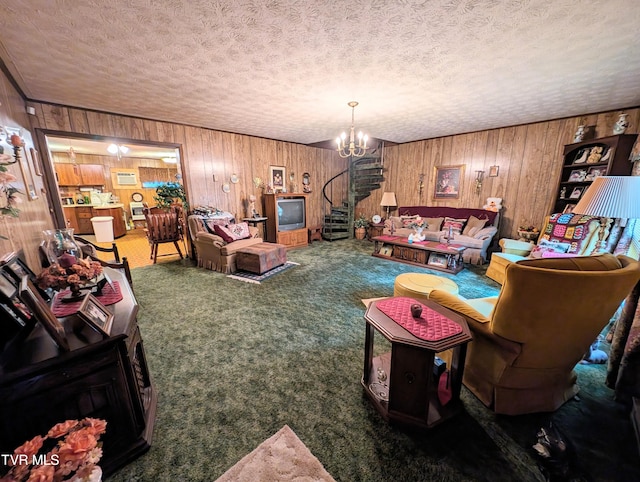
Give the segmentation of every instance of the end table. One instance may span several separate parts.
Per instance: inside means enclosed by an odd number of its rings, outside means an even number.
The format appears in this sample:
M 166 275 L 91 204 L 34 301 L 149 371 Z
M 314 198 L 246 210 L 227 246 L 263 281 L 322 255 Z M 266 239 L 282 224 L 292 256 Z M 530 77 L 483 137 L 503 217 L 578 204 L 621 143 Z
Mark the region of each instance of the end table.
M 368 230 L 368 239 L 371 240 L 375 237 L 378 236 L 382 236 L 383 234 L 384 227 L 384 223 L 375 224 L 370 222 Z
M 385 420 L 417 426 L 423 428 L 431 428 L 457 414 L 462 408 L 460 396 L 467 344 L 472 338 L 469 327 L 463 317 L 429 300 L 420 300 L 419 303 L 445 317 L 447 322 L 453 322 L 459 325 L 461 329 L 460 333 L 435 341 L 428 341 L 415 336 L 378 308 L 378 304 L 386 300 L 379 300 L 371 303 L 365 312 L 366 328 L 364 363 L 364 373 L 361 381 L 366 395 Z M 451 397 L 449 401 L 442 404 L 438 396 L 439 368 L 440 360 L 435 357 L 440 353 L 444 359 L 450 354 L 447 366 Z M 374 357 L 374 336 L 376 331 L 391 343 L 391 352 Z M 401 297 L 385 299 L 397 300 Z

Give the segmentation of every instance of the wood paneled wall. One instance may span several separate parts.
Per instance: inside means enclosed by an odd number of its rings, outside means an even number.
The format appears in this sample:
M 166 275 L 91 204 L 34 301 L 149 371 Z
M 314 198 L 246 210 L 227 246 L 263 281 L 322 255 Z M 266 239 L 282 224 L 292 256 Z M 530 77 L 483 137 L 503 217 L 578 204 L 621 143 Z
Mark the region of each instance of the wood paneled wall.
M 563 146 L 572 142 L 577 126 L 583 124 L 595 129 L 596 137 L 612 136 L 612 128 L 621 110 L 603 113 L 444 137 L 387 147 L 384 154 L 385 180 L 380 190 L 374 191 L 370 197 L 360 202 L 355 211 L 368 215 L 385 214 L 379 204 L 384 191 L 395 192 L 399 206 L 426 205 L 443 205 L 478 208 L 486 204 L 487 197 L 503 197 L 503 207 L 500 237 L 516 237 L 517 226 L 525 223 L 541 226 L 544 217 L 550 213 L 560 174 Z M 464 172 L 459 200 L 433 200 L 435 166 L 451 166 L 464 165 Z M 630 125 L 626 133 L 639 133 L 640 108 L 624 109 L 629 115 Z M 480 192 L 476 193 L 475 184 L 476 170 L 483 170 L 485 176 Z M 499 166 L 498 177 L 488 177 L 490 166 Z M 420 172 L 424 174 L 424 189 L 421 196 L 418 189 Z
M 27 196 L 22 172 L 18 164 L 8 165 L 8 169 L 18 180 L 10 184 L 21 190 L 19 209 L 20 213 L 18 218 L 0 216 L 0 236 L 8 239 L 0 239 L 0 256 L 8 252 L 24 249 L 27 264 L 35 271 L 39 271 L 39 261 L 37 255 L 37 248 L 42 240 L 42 230 L 53 229 L 53 222 L 44 190 L 43 178 L 33 173 L 33 159 L 27 154 L 28 169 L 31 171 L 26 175 L 33 177 L 34 189 L 39 198 L 31 199 Z M 27 150 L 34 147 L 29 121 L 25 106 L 25 102 L 4 74 L 0 72 L 0 126 L 20 129 Z M 13 154 L 13 149 L 3 141 L 2 146 L 6 154 Z M 0 205 L 4 206 L 7 199 L 0 199 Z M 24 158 L 24 149 L 20 153 Z
M 42 103 L 33 104 L 37 112 L 32 127 L 49 130 L 88 134 L 118 138 L 123 142 L 148 141 L 180 145 L 183 179 L 190 206 L 208 205 L 233 213 L 239 218 L 244 217 L 248 196 L 254 193 L 260 200 L 262 191 L 254 185 L 254 178 L 259 178 L 266 182 L 270 165 L 285 166 L 288 190 L 290 182 L 288 178 L 292 173 L 299 193 L 302 189 L 302 173 L 310 173 L 312 193 L 308 196 L 309 208 L 309 225 L 321 224 L 323 212 L 321 189 L 325 181 L 346 168 L 346 161 L 332 151 L 296 144 L 182 125 L 128 117 Z M 230 183 L 230 192 L 226 193 L 221 189 L 224 183 Z M 230 182 L 232 174 L 236 174 L 240 181 L 234 184 Z M 346 181 L 339 185 L 343 192 L 347 185 Z

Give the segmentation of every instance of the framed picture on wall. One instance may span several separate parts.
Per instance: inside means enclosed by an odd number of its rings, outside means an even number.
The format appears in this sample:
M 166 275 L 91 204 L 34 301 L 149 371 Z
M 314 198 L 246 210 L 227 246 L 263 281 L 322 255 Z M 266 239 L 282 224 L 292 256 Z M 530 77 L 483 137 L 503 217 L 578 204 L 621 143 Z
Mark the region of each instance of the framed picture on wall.
M 497 177 L 499 172 L 499 167 L 498 165 L 494 165 L 489 167 L 489 177 Z
M 273 192 L 284 192 L 285 190 L 286 168 L 282 166 L 269 166 L 269 184 L 271 185 Z
M 464 169 L 464 165 L 456 165 L 458 166 L 435 167 L 435 176 L 434 199 L 458 199 L 460 194 L 461 179 L 462 179 Z

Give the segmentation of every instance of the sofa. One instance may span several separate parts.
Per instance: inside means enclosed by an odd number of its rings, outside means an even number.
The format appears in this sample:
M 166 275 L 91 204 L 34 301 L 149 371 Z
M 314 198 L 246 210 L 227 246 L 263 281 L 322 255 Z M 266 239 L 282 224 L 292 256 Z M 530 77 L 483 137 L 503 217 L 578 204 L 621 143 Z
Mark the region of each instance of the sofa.
M 499 414 L 513 415 L 554 411 L 578 392 L 577 377 L 574 368 L 640 278 L 640 263 L 624 255 L 616 256 L 606 253 L 601 255 L 560 258 L 542 258 L 521 260 L 506 266 L 504 283 L 497 297 L 466 300 L 444 290 L 432 290 L 428 299 L 463 316 L 471 329 L 473 341 L 469 342 L 462 383 L 487 406 Z
M 259 228 L 249 225 L 245 222 L 236 224 L 233 215 L 207 217 L 200 215 L 193 214 L 188 216 L 188 222 L 190 237 L 198 266 L 227 274 L 236 273 L 236 253 L 242 248 L 264 242 L 259 235 Z
M 418 215 L 428 222 L 427 228 L 422 233 L 427 241 L 446 242 L 446 237 L 449 231 L 449 225 L 452 225 L 453 239 L 451 243 L 467 247 L 463 254 L 463 261 L 472 264 L 483 264 L 487 259 L 487 250 L 498 231 L 499 212 L 482 209 L 449 207 L 443 206 L 409 206 L 398 208 L 398 216 L 390 216 L 385 222 L 383 234 L 393 234 L 397 236 L 408 236 L 415 231 L 410 226 L 415 220 Z
M 544 226 L 536 243 L 503 238 L 498 242 L 503 252 L 496 252 L 492 254 L 490 263 L 486 273 L 488 277 L 501 284 L 504 280 L 506 266 L 517 261 L 530 258 L 551 258 L 581 256 L 586 256 L 592 253 L 598 240 L 600 224 L 600 218 L 591 216 L 570 213 L 568 214 L 553 214 L 546 217 L 544 221 Z M 605 240 L 609 233 L 608 229 L 604 232 Z

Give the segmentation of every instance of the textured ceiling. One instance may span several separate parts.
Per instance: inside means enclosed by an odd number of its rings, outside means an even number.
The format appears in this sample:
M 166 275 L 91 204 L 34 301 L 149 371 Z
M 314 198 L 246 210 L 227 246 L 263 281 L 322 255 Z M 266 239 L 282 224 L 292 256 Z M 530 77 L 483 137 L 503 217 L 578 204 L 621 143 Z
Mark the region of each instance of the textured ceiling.
M 0 0 L 0 55 L 26 96 L 30 99 L 187 124 L 281 140 L 309 144 L 332 139 L 349 126 L 352 113 L 346 102 L 360 101 L 355 113 L 356 127 L 379 139 L 402 142 L 640 105 L 640 0 L 315 0 L 127 0 Z

